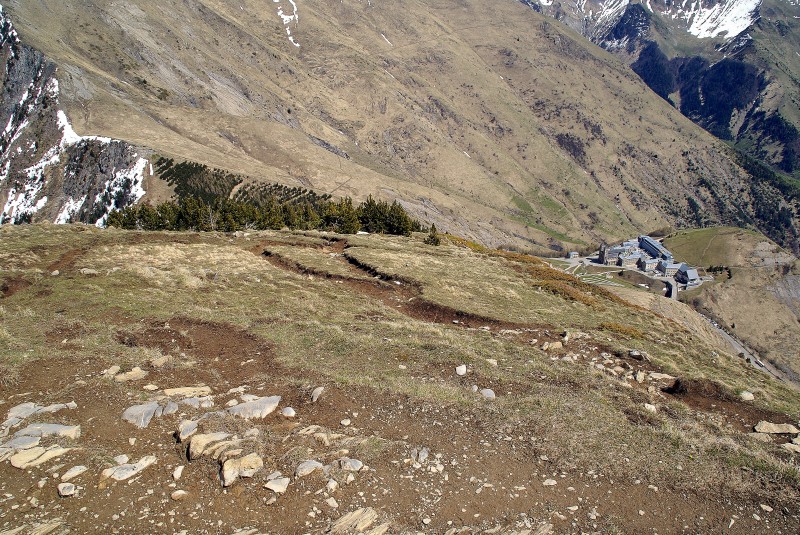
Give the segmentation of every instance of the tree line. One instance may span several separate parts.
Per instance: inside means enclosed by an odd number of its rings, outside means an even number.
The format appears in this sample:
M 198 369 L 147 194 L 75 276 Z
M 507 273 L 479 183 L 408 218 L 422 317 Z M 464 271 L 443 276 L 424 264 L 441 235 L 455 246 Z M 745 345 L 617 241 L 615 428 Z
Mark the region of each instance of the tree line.
M 297 230 L 320 230 L 352 235 L 359 231 L 409 236 L 412 231 L 422 231 L 420 223 L 410 217 L 403 207 L 396 202 L 377 201 L 371 197 L 355 207 L 349 197 L 338 200 L 312 195 L 284 199 L 275 196 L 257 203 L 230 199 L 221 196 L 210 199 L 190 196 L 164 202 L 154 206 L 147 202 L 112 211 L 107 220 L 107 225 L 125 229 L 156 231 L 207 231 L 230 232 L 242 230 L 275 230 L 286 228 Z

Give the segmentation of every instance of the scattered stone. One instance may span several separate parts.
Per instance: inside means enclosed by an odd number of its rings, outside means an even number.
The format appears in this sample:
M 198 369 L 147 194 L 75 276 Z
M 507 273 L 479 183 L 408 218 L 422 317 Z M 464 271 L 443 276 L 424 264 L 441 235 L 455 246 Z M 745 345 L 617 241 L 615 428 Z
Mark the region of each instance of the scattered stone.
M 498 362 L 496 359 L 488 358 L 486 359 L 485 359 L 488 364 L 493 367 L 497 367 L 498 366 Z
M 324 388 L 323 386 L 319 386 L 312 391 L 311 400 L 315 404 L 323 392 Z
M 633 350 L 629 350 L 628 355 L 631 358 L 635 360 L 640 361 L 644 360 L 644 358 L 642 354 L 639 350 L 631 349 Z
M 113 378 L 121 369 L 121 367 L 117 365 L 113 365 L 107 369 L 102 371 L 101 374 L 104 378 Z
M 57 488 L 59 496 L 64 497 L 68 497 L 73 496 L 76 492 L 76 488 L 74 484 L 64 482 L 66 483 L 60 483 Z
M 122 419 L 134 425 L 139 428 L 146 428 L 154 416 L 156 412 L 160 407 L 157 401 L 153 401 L 144 404 L 131 406 L 124 411 L 122 415 Z
M 155 358 L 150 361 L 151 366 L 157 369 L 161 368 L 168 364 L 173 358 L 169 355 L 162 355 L 162 356 Z
M 181 387 L 176 388 L 164 389 L 164 393 L 166 396 L 173 397 L 179 396 L 184 398 L 201 397 L 212 395 L 212 390 L 209 386 L 201 385 L 197 386 Z
M 544 486 L 554 486 L 558 483 L 555 480 L 551 479 L 546 479 L 543 483 Z
M 486 388 L 480 391 L 481 395 L 485 398 L 491 400 L 495 399 L 496 397 L 495 393 L 492 389 Z
M 184 404 L 189 405 L 195 408 L 209 408 L 214 406 L 213 396 L 203 396 L 201 397 L 190 397 L 180 400 L 180 403 Z
M 345 471 L 357 472 L 361 470 L 364 465 L 360 460 L 344 457 L 338 460 L 341 469 Z
M 246 419 L 260 419 L 264 418 L 275 410 L 280 402 L 282 396 L 267 396 L 226 409 L 229 414 Z
M 231 407 L 235 406 L 239 404 L 239 401 L 236 399 L 232 399 L 228 401 L 225 406 L 227 407 Z
M 659 380 L 672 381 L 676 379 L 675 377 L 667 374 L 656 372 L 650 372 L 650 379 L 653 380 Z
M 152 392 L 158 390 L 158 386 L 154 384 L 148 384 L 143 387 L 144 390 Z
M 114 381 L 120 383 L 132 381 L 136 381 L 140 380 L 144 378 L 148 375 L 148 371 L 143 370 L 138 366 L 127 372 L 121 373 L 114 376 Z
M 14 437 L 22 437 L 26 436 L 35 437 L 57 436 L 76 440 L 80 437 L 81 429 L 79 425 L 71 426 L 58 424 L 40 423 L 27 425 L 27 427 L 15 433 Z
M 61 275 L 59 270 L 53 270 L 50 275 L 54 277 Z
M 196 420 L 183 420 L 179 425 L 178 429 L 177 434 L 179 441 L 183 442 L 187 438 L 193 435 L 197 431 L 198 423 L 200 423 Z
M 174 413 L 177 412 L 178 408 L 179 408 L 178 404 L 171 400 L 168 400 L 165 406 L 164 406 L 162 414 L 165 415 L 169 415 Z
M 472 385 L 471 387 L 471 391 L 474 393 L 477 393 L 479 389 L 477 385 Z
M 110 478 L 119 481 L 124 481 L 138 474 L 148 467 L 155 463 L 158 459 L 154 456 L 145 456 L 136 463 L 130 464 L 123 464 L 103 470 L 100 478 L 101 482 Z
M 67 482 L 79 476 L 88 470 L 87 466 L 79 465 L 70 469 L 61 476 L 61 480 L 64 482 Z
M 755 427 L 754 430 L 759 433 L 780 434 L 796 434 L 800 432 L 793 424 L 777 424 L 761 420 Z
M 330 493 L 334 492 L 338 490 L 339 486 L 338 482 L 334 479 L 329 479 L 326 485 L 326 490 Z
M 756 440 L 767 443 L 772 442 L 771 434 L 754 432 L 753 433 L 749 433 L 748 436 Z
M 655 405 L 649 403 L 645 403 L 644 406 L 645 410 L 649 411 L 647 412 L 656 413 L 657 411 L 657 409 Z
M 753 401 L 754 399 L 754 395 L 752 392 L 748 391 L 745 390 L 740 393 L 739 396 L 742 401 Z
M 307 460 L 298 465 L 295 471 L 295 476 L 299 478 L 300 477 L 304 477 L 312 473 L 316 470 L 324 468 L 320 462 L 313 460 Z
M 340 424 L 343 426 L 347 427 L 348 426 L 351 424 L 351 420 L 348 418 L 344 418 L 346 419 L 341 420 Z
M 286 407 L 281 410 L 281 415 L 286 418 L 294 418 L 296 415 L 296 411 L 291 407 Z
M 800 435 L 799 435 L 793 439 L 792 442 L 793 444 L 800 445 Z
M 640 384 L 644 382 L 646 378 L 646 374 L 642 371 L 641 370 L 636 372 L 635 377 L 636 382 Z
M 339 505 L 335 498 L 333 497 L 328 497 L 330 498 L 326 499 L 326 504 L 333 509 L 337 509 Z
M 544 342 L 540 348 L 544 351 L 551 351 L 558 350 L 563 348 L 563 345 L 561 341 L 556 341 L 554 342 Z
M 291 480 L 287 477 L 279 477 L 269 481 L 264 487 L 278 494 L 282 494 L 285 493 Z
M 234 483 L 238 478 L 243 477 L 247 478 L 251 477 L 264 467 L 263 459 L 255 453 L 252 453 L 240 458 L 227 460 L 223 465 L 222 474 L 223 487 L 227 487 Z
M 100 274 L 97 270 L 89 268 L 81 268 L 79 271 L 82 275 L 87 276 L 96 276 Z
M 122 454 L 113 458 L 114 461 L 119 465 L 123 464 L 128 463 L 129 459 L 129 455 Z
M 172 476 L 173 480 L 178 481 L 182 476 L 183 470 L 184 472 L 185 466 L 183 465 L 178 465 L 174 470 L 172 474 Z
M 187 491 L 183 490 L 177 490 L 173 492 L 172 492 L 170 496 L 170 498 L 174 501 L 181 501 L 189 494 Z
M 329 532 L 333 535 L 344 535 L 348 533 L 357 533 L 366 531 L 378 518 L 378 513 L 373 509 L 368 507 L 355 510 L 341 517 L 332 524 Z
M 467 365 L 463 364 L 458 366 L 455 369 L 456 373 L 458 376 L 462 376 L 466 375 L 467 371 Z
M 800 454 L 800 445 L 799 445 L 795 443 L 785 443 L 781 446 L 785 449 L 791 452 L 796 454 Z
M 772 512 L 773 510 L 774 509 L 770 506 L 765 504 L 760 504 L 760 507 L 763 511 L 768 512 Z
M 192 460 L 200 457 L 211 444 L 222 441 L 231 436 L 229 433 L 223 432 L 215 432 L 217 433 L 199 434 L 192 437 L 189 448 L 189 459 Z
M 25 469 L 38 466 L 52 459 L 59 457 L 72 450 L 72 448 L 63 448 L 57 445 L 46 448 L 39 446 L 21 451 L 11 456 L 9 460 L 12 466 L 21 469 Z

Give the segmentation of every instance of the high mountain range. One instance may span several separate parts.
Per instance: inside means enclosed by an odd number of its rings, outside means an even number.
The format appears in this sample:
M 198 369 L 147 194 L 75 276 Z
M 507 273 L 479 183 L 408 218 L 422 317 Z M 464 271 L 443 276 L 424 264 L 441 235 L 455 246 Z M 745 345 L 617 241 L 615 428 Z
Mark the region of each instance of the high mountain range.
M 659 228 L 724 223 L 755 226 L 783 245 L 797 250 L 797 211 L 794 185 L 770 170 L 746 165 L 737 153 L 695 125 L 644 84 L 626 65 L 565 27 L 517 1 L 406 3 L 344 1 L 339 3 L 178 1 L 42 2 L 7 2 L 3 21 L 4 97 L 2 106 L 4 175 L 0 188 L 4 220 L 102 220 L 109 209 L 144 198 L 156 202 L 172 195 L 175 189 L 151 165 L 160 156 L 197 162 L 241 177 L 220 193 L 233 196 L 244 184 L 276 182 L 340 196 L 398 199 L 414 216 L 449 231 L 489 244 L 556 250 L 575 248 Z M 622 6 L 608 24 L 599 18 L 579 30 L 590 36 L 617 32 L 633 15 L 631 6 Z M 631 52 L 650 46 L 641 37 Z

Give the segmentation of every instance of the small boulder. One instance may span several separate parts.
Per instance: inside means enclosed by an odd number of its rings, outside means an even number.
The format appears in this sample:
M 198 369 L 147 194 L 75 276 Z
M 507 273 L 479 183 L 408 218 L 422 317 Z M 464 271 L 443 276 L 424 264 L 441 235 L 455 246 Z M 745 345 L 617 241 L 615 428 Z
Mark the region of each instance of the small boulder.
M 800 432 L 793 424 L 777 424 L 761 420 L 755 427 L 754 430 L 759 433 L 780 434 L 796 434 Z
M 173 492 L 172 492 L 170 496 L 170 498 L 174 501 L 182 501 L 189 494 L 187 491 L 183 490 L 177 490 Z
M 136 463 L 130 464 L 124 464 L 106 469 L 101 474 L 101 482 L 110 478 L 119 481 L 124 481 L 138 474 L 148 467 L 157 462 L 157 458 L 154 456 L 145 456 Z
M 61 480 L 64 482 L 67 482 L 74 478 L 79 476 L 88 470 L 87 466 L 79 465 L 70 469 L 61 476 Z
M 281 410 L 281 415 L 286 418 L 294 418 L 296 415 L 296 411 L 291 407 L 286 407 Z
M 252 453 L 240 458 L 227 460 L 223 465 L 222 474 L 223 487 L 227 487 L 234 483 L 239 477 L 251 477 L 256 473 L 263 468 L 264 464 L 262 458 L 255 453 Z
M 76 488 L 74 484 L 64 482 L 66 483 L 60 483 L 57 488 L 59 496 L 64 497 L 68 497 L 73 496 L 76 492 Z
M 300 477 L 304 477 L 323 467 L 321 463 L 315 460 L 307 460 L 298 465 L 295 471 L 295 476 L 299 478 Z
M 244 403 L 228 408 L 226 412 L 232 415 L 247 419 L 261 419 L 272 413 L 276 409 L 280 402 L 282 396 L 268 396 Z
M 345 471 L 349 471 L 356 472 L 360 471 L 363 467 L 363 462 L 357 459 L 353 459 L 345 457 L 338 460 L 341 469 Z
M 485 388 L 480 391 L 480 394 L 486 399 L 491 400 L 495 400 L 496 396 L 495 392 L 491 389 L 487 388 Z
M 753 401 L 754 399 L 754 395 L 752 392 L 748 391 L 745 390 L 740 393 L 739 396 L 742 401 Z
M 324 386 L 319 386 L 312 391 L 311 398 L 312 403 L 316 403 L 319 398 L 324 390 Z
M 455 369 L 456 373 L 458 376 L 462 376 L 466 375 L 467 371 L 467 365 L 463 364 L 458 366 Z
M 149 373 L 138 366 L 127 372 L 121 373 L 114 376 L 114 381 L 121 383 L 132 381 L 137 381 L 145 378 Z
M 291 480 L 287 477 L 280 477 L 271 480 L 264 487 L 278 494 L 282 494 L 285 493 Z
M 546 479 L 543 483 L 544 486 L 554 486 L 558 483 L 555 480 L 551 479 Z
M 139 428 L 146 428 L 154 416 L 159 406 L 158 402 L 153 401 L 145 404 L 131 406 L 124 411 L 122 415 L 122 419 L 134 425 Z
M 657 411 L 657 409 L 655 405 L 649 403 L 645 403 L 644 406 L 645 410 L 652 413 L 656 413 Z

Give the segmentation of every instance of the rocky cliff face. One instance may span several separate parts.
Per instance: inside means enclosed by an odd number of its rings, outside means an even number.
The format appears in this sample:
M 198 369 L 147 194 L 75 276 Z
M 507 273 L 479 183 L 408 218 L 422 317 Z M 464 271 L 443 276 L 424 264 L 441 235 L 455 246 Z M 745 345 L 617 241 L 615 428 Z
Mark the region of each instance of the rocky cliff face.
M 5 125 L 0 138 L 0 224 L 47 220 L 59 223 L 78 221 L 102 225 L 110 209 L 136 202 L 144 195 L 143 183 L 148 162 L 142 151 L 123 142 L 106 138 L 76 135 L 64 111 L 59 108 L 59 86 L 56 77 L 56 66 L 37 50 L 22 44 L 7 14 L 0 9 L 0 59 L 4 66 L 0 104 L 0 124 Z

